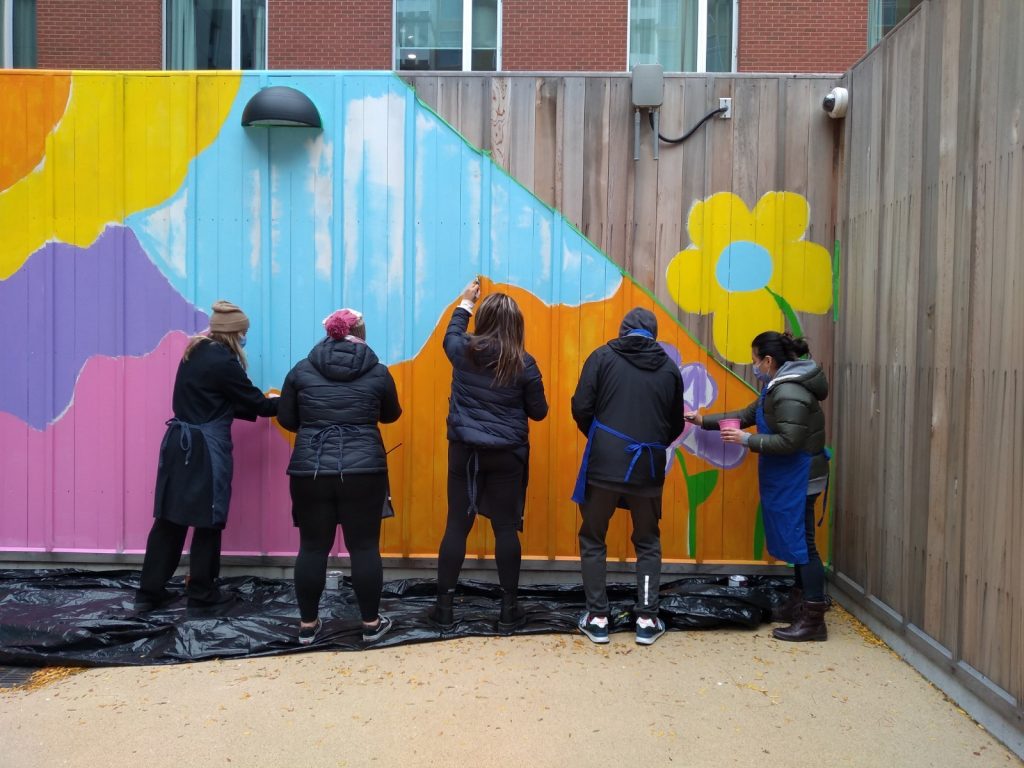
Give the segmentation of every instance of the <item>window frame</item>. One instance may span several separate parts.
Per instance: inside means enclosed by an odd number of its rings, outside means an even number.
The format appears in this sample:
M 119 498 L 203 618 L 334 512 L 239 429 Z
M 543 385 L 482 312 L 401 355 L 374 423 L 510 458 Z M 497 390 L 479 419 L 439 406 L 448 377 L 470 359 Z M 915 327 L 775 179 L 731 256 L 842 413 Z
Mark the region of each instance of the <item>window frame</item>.
M 693 70 L 677 70 L 680 72 L 707 73 L 707 42 L 708 0 L 697 0 L 698 4 L 697 35 L 697 68 Z M 731 67 L 730 74 L 738 71 L 739 24 L 740 4 L 739 0 L 732 0 L 732 44 Z M 626 38 L 626 71 L 630 70 L 630 59 L 632 51 L 632 2 L 627 2 Z M 676 70 L 664 70 L 668 72 L 676 72 Z M 682 4 L 683 0 L 676 0 Z
M 473 0 L 462 0 L 462 37 L 461 58 L 462 66 L 461 70 L 424 70 L 427 71 L 450 71 L 473 72 L 472 65 L 472 26 Z M 504 0 L 496 0 L 496 12 L 497 18 L 495 72 L 502 72 L 503 22 L 503 10 Z M 397 7 L 400 0 L 392 0 L 392 20 L 391 30 L 392 56 L 391 60 L 392 71 L 403 72 L 397 66 L 399 61 L 398 56 L 399 47 L 397 39 L 398 20 L 397 15 Z M 475 70 L 479 71 L 491 71 L 489 70 Z
M 241 0 L 231 0 L 231 69 L 220 71 L 241 71 L 241 41 L 242 17 Z M 164 0 L 161 4 L 162 19 L 161 30 L 161 54 L 163 71 L 180 71 L 169 69 L 167 57 L 167 30 L 168 4 L 174 0 Z M 265 4 L 264 21 L 264 62 L 269 70 L 269 44 L 270 18 L 269 7 L 272 0 L 264 0 Z
M 0 18 L 2 22 L 0 29 L 2 36 L 0 40 L 0 69 L 12 69 L 16 68 L 14 60 L 15 49 L 14 38 L 14 0 L 0 0 Z M 35 17 L 33 21 L 33 28 L 36 38 L 33 42 L 33 63 L 28 67 L 18 67 L 27 69 L 38 68 L 38 3 L 34 0 L 32 4 L 32 12 Z

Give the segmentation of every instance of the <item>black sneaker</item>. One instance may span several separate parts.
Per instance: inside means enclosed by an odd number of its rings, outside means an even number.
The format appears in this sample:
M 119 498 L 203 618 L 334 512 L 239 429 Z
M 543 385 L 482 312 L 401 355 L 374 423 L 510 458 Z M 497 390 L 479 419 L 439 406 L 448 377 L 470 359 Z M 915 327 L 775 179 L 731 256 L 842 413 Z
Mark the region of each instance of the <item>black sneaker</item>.
M 320 618 L 317 618 L 316 623 L 312 626 L 302 626 L 300 623 L 300 629 L 298 637 L 298 641 L 300 645 L 308 645 L 313 643 L 316 637 L 322 628 L 322 622 Z
M 652 645 L 665 633 L 666 629 L 664 622 L 660 618 L 654 617 L 642 616 L 636 620 L 635 639 L 636 643 L 643 645 Z
M 375 642 L 381 638 L 391 630 L 393 626 L 392 620 L 385 616 L 378 616 L 378 623 L 375 627 L 369 628 L 363 625 L 362 635 L 363 641 L 369 643 Z
M 599 644 L 605 644 L 609 642 L 609 619 L 606 615 L 602 615 L 593 613 L 585 613 L 579 618 L 578 627 L 582 633 L 588 637 L 592 642 Z

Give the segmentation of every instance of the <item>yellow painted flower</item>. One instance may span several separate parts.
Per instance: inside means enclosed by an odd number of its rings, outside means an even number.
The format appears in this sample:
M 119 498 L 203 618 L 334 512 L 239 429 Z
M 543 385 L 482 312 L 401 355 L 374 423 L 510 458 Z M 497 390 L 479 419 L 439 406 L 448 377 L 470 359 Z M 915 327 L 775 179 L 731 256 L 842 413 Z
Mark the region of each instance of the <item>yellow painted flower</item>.
M 713 336 L 716 349 L 727 360 L 738 363 L 750 363 L 750 343 L 758 333 L 768 330 L 785 330 L 785 319 L 780 304 L 799 311 L 821 314 L 829 310 L 832 302 L 832 268 L 828 251 L 820 245 L 803 239 L 809 220 L 809 206 L 805 198 L 797 193 L 769 192 L 762 197 L 752 212 L 736 194 L 722 191 L 692 206 L 687 226 L 692 245 L 677 254 L 668 265 L 666 278 L 670 295 L 685 312 L 713 315 Z

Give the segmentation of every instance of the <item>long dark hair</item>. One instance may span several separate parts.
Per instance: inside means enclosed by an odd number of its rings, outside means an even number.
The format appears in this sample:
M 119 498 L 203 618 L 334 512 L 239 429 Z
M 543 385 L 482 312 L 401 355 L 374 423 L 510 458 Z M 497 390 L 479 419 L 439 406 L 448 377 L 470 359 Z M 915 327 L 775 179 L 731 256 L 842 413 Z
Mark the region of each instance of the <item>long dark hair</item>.
M 778 365 L 788 361 L 794 361 L 811 353 L 807 340 L 803 337 L 794 338 L 790 332 L 779 333 L 774 331 L 766 331 L 754 338 L 751 345 L 760 358 L 771 356 Z
M 522 372 L 525 366 L 524 329 L 524 318 L 516 302 L 505 293 L 492 293 L 483 299 L 476 313 L 475 333 L 471 335 L 468 347 L 468 355 L 474 364 L 494 368 L 494 385 L 507 386 L 512 384 Z M 490 356 L 496 353 L 496 360 L 481 362 L 485 353 Z

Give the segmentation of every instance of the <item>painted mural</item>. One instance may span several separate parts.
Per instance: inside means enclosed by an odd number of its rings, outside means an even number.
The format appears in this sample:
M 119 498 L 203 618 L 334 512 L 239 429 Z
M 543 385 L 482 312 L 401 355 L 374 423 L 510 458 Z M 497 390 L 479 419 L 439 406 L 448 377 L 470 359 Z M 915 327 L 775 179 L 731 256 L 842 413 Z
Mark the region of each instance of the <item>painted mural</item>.
M 790 330 L 802 335 L 796 311 L 823 314 L 832 306 L 833 293 L 831 256 L 823 246 L 804 239 L 811 213 L 806 198 L 793 192 L 767 192 L 751 211 L 736 194 L 722 191 L 692 206 L 686 227 L 693 244 L 677 254 L 668 267 L 666 276 L 669 293 L 684 312 L 713 314 L 713 340 L 716 351 L 729 362 L 750 364 L 750 341 L 763 330 Z
M 0 359 L 0 550 L 141 552 L 150 526 L 157 451 L 169 413 L 174 372 L 189 335 L 205 329 L 210 304 L 221 297 L 239 303 L 252 319 L 247 348 L 253 382 L 267 391 L 279 389 L 286 373 L 320 339 L 322 318 L 341 305 L 359 308 L 366 317 L 368 342 L 394 373 L 405 415 L 384 429 L 397 517 L 385 522 L 381 549 L 389 556 L 434 556 L 445 520 L 445 420 L 451 373 L 439 342 L 460 289 L 476 274 L 484 277 L 484 290 L 508 290 L 525 310 L 528 348 L 539 363 L 552 407 L 548 420 L 531 426 L 531 474 L 523 548 L 526 558 L 576 558 L 578 512 L 569 499 L 584 441 L 571 418 L 568 405 L 584 358 L 615 334 L 623 313 L 637 304 L 656 311 L 664 347 L 682 369 L 688 406 L 730 410 L 747 404 L 755 394 L 693 340 L 664 308 L 573 228 L 417 100 L 411 90 L 391 73 L 4 73 L 0 73 L 0 320 L 6 333 Z M 814 284 L 797 290 L 785 270 L 818 269 L 813 244 L 802 242 L 801 197 L 782 194 L 762 200 L 751 214 L 740 201 L 716 196 L 695 206 L 689 225 L 694 244 L 669 267 L 669 288 L 683 310 L 715 313 L 715 344 L 726 359 L 747 362 L 731 339 L 754 322 L 727 299 L 760 291 L 772 301 L 750 299 L 759 331 L 781 311 L 773 293 L 803 311 L 824 311 Z M 665 558 L 680 561 L 759 561 L 765 556 L 759 539 L 755 462 L 711 433 L 687 429 L 671 450 L 663 526 Z M 271 422 L 235 423 L 235 489 L 223 546 L 226 554 L 292 554 L 296 548 L 285 471 L 290 450 L 288 437 Z M 289 85 L 306 93 L 320 109 L 324 129 L 241 127 L 239 115 L 250 97 L 267 85 Z M 722 233 L 714 210 L 723 205 L 753 222 L 750 234 Z M 618 515 L 609 534 L 609 556 L 628 557 L 628 519 Z M 490 556 L 494 541 L 481 525 L 469 543 L 470 556 Z M 722 241 L 737 266 L 721 266 Z M 751 264 L 764 283 L 752 288 Z

